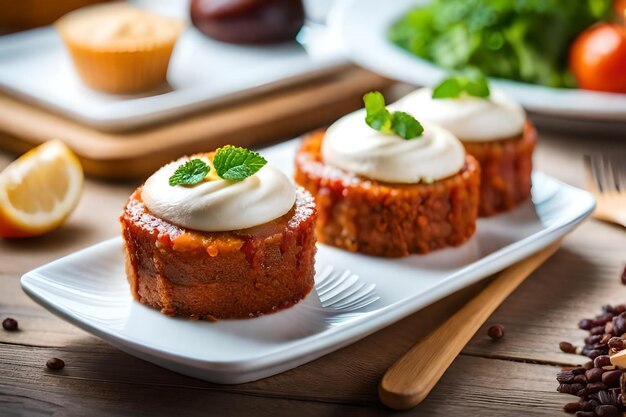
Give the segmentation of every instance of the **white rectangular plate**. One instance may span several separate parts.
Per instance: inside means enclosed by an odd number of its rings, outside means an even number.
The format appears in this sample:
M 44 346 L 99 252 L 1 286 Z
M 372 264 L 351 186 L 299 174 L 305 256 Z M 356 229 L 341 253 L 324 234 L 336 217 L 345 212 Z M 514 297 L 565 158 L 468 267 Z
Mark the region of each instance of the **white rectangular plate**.
M 262 46 L 246 46 L 223 43 L 205 37 L 190 24 L 177 43 L 171 60 L 168 76 L 169 86 L 143 95 L 111 95 L 96 92 L 84 86 L 77 75 L 64 45 L 53 26 L 0 37 L 0 89 L 89 125 L 105 130 L 116 130 L 134 128 L 201 109 L 219 105 L 243 97 L 247 97 L 332 72 L 347 63 L 336 43 L 328 40 L 329 34 L 325 26 L 309 23 L 298 36 L 298 41 Z M 188 1 L 151 2 L 135 0 L 135 2 L 164 14 L 187 19 Z
M 24 275 L 21 282 L 24 291 L 36 301 L 60 317 L 97 336 L 126 352 L 175 371 L 214 382 L 231 384 L 247 382 L 272 375 L 303 364 L 358 340 L 452 293 L 531 255 L 569 232 L 592 212 L 595 202 L 591 195 L 540 173 L 533 175 L 533 199 L 512 212 L 479 221 L 477 234 L 462 247 L 441 250 L 431 254 L 397 259 L 387 259 L 356 254 L 318 244 L 317 268 L 330 265 L 339 270 L 350 270 L 358 275 L 361 281 L 375 284 L 380 300 L 357 311 L 345 312 L 323 308 L 315 291 L 293 308 L 255 319 L 222 321 L 215 323 L 172 318 L 132 300 L 125 275 L 121 238 L 109 240 L 41 267 Z M 263 153 L 271 162 L 291 174 L 296 140 L 266 149 Z

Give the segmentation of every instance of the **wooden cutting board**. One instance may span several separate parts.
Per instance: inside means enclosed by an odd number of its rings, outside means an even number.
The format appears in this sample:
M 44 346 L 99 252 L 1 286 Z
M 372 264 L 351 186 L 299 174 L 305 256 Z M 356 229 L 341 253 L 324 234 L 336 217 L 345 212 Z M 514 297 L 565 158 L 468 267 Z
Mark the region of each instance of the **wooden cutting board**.
M 227 144 L 253 147 L 260 144 L 292 137 L 333 122 L 338 117 L 362 106 L 362 94 L 372 90 L 383 90 L 393 83 L 389 80 L 354 66 L 348 66 L 344 71 L 327 77 L 275 91 L 259 96 L 202 112 L 165 124 L 128 132 L 102 132 L 8 96 L 0 94 L 0 148 L 19 153 L 51 139 L 61 139 L 73 149 L 80 159 L 88 175 L 113 179 L 140 178 L 146 176 L 165 163 L 185 154 L 209 150 Z

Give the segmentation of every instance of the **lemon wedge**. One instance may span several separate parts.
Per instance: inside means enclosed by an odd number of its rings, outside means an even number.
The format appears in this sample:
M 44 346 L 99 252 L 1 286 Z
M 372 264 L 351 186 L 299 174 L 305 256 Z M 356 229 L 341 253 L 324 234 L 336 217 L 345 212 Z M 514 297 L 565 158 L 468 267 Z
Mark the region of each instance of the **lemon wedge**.
M 82 192 L 84 174 L 79 160 L 66 145 L 59 141 L 50 141 L 30 150 L 6 167 L 0 174 L 0 237 L 29 237 L 43 234 L 60 226 L 77 205 Z

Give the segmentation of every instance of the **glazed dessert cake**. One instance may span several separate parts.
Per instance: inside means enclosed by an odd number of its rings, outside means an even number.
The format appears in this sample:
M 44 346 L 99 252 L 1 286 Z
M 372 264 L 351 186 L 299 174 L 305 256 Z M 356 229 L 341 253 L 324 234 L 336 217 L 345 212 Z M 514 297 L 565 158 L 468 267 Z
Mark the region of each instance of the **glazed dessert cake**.
M 448 246 L 457 246 L 468 240 L 475 232 L 479 200 L 480 168 L 474 157 L 465 154 L 462 144 L 449 132 L 433 124 L 421 124 L 408 114 L 391 113 L 384 108 L 384 100 L 381 95 L 377 100 L 383 100 L 382 111 L 379 104 L 344 116 L 325 131 L 316 132 L 304 138 L 297 153 L 295 163 L 295 180 L 315 197 L 319 217 L 316 229 L 318 241 L 352 251 L 388 257 L 405 256 L 414 253 L 425 253 Z M 366 107 L 373 96 L 365 95 Z
M 476 158 L 481 166 L 481 183 L 480 216 L 488 216 L 500 213 L 514 208 L 529 197 L 531 189 L 532 157 L 537 138 L 537 133 L 521 106 L 499 90 L 491 90 L 484 78 L 472 79 L 461 77 L 450 77 L 434 88 L 422 88 L 406 96 L 393 105 L 394 108 L 417 114 L 424 120 L 441 125 L 460 139 L 468 153 Z
M 132 194 L 120 219 L 125 246 L 127 276 L 133 297 L 139 302 L 158 309 L 165 314 L 201 319 L 247 318 L 269 313 L 294 305 L 311 291 L 314 283 L 315 227 L 316 212 L 313 200 L 308 192 L 294 185 L 281 171 L 269 165 L 258 154 L 241 148 L 225 147 L 216 152 L 181 158 L 160 169 Z

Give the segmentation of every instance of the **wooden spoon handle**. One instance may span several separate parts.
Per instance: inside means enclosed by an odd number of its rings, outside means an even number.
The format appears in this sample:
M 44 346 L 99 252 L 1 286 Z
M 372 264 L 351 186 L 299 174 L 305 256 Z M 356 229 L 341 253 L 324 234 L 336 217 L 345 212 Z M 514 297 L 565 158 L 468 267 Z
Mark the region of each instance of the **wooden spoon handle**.
M 477 331 L 493 312 L 524 280 L 556 251 L 560 245 L 560 240 L 527 258 L 513 265 L 495 275 L 492 281 L 471 300 L 441 325 L 409 350 L 406 354 L 393 364 L 383 377 L 379 386 L 379 395 L 382 402 L 391 408 L 400 410 L 412 408 L 425 399 L 450 365 Z

